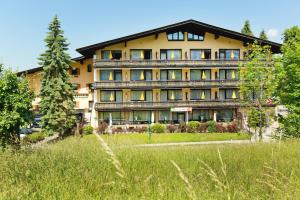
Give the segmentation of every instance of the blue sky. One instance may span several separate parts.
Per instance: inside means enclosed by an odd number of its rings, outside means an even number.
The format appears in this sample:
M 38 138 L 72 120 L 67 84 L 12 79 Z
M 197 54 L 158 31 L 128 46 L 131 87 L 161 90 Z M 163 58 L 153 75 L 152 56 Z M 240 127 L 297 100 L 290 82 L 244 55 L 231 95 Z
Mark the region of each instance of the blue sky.
M 43 0 L 0 0 L 0 62 L 16 70 L 22 70 L 37 67 L 38 63 L 37 59 L 39 55 L 44 49 L 44 44 L 43 40 L 46 34 L 49 23 L 55 14 L 59 16 L 66 36 L 70 44 L 69 49 L 69 54 L 73 57 L 80 56 L 74 49 L 84 46 L 162 26 L 189 19 L 193 19 L 239 32 L 246 18 L 250 20 L 253 32 L 257 35 L 263 28 L 267 31 L 270 40 L 280 42 L 282 33 L 285 29 L 294 25 L 299 25 L 300 14 L 299 10 L 300 6 L 300 0 L 287 0 L 283 1 L 267 0 L 253 0 L 249 1 L 233 0 L 217 0 L 213 1 L 207 0 L 154 0 L 150 1 L 136 0 Z

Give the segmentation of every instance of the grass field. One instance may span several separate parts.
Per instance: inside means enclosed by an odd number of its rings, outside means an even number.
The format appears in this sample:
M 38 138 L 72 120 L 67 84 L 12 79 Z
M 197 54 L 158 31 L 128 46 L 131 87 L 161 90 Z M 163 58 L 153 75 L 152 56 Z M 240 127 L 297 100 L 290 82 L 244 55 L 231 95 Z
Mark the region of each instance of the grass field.
M 145 133 L 141 134 L 115 134 L 111 135 L 107 134 L 102 136 L 106 141 L 109 145 L 123 145 L 146 144 L 160 143 L 181 142 L 193 142 L 212 141 L 235 140 L 241 140 L 250 139 L 251 136 L 249 134 L 235 133 L 199 133 L 195 134 L 187 133 L 175 133 L 155 134 L 151 134 L 151 135 L 150 139 L 148 133 Z
M 143 148 L 122 148 L 114 144 L 111 149 L 104 143 L 98 140 L 94 134 L 80 138 L 71 137 L 57 143 L 32 151 L 26 151 L 16 154 L 5 152 L 0 152 L 0 199 L 172 199 L 297 199 L 300 195 L 300 141 L 296 140 L 281 143 L 267 144 L 219 145 L 175 147 Z

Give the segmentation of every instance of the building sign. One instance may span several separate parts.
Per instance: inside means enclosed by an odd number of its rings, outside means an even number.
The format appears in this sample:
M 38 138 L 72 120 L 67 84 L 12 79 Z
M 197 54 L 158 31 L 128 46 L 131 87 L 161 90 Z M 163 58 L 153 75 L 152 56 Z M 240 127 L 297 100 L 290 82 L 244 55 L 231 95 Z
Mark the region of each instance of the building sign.
M 171 112 L 192 112 L 192 107 L 173 107 L 175 108 L 171 108 Z

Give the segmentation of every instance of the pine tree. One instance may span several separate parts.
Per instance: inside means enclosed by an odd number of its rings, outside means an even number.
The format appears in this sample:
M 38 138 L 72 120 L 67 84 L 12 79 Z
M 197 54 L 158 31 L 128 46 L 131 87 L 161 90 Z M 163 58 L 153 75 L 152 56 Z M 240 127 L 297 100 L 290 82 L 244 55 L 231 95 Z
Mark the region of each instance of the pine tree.
M 41 82 L 41 90 L 40 94 L 41 100 L 40 105 L 42 117 L 42 124 L 43 130 L 51 134 L 58 133 L 61 137 L 73 126 L 75 121 L 74 110 L 74 93 L 68 72 L 71 67 L 71 62 L 70 57 L 67 53 L 68 48 L 68 44 L 62 30 L 57 16 L 56 15 L 48 27 L 49 31 L 45 39 L 46 47 L 46 51 L 39 57 L 40 64 L 43 68 L 43 76 Z
M 248 20 L 246 20 L 244 26 L 241 30 L 241 33 L 251 36 L 255 36 L 254 35 L 251 29 L 250 21 Z
M 264 30 L 263 29 L 260 33 L 260 34 L 259 38 L 264 40 L 268 40 L 268 38 Z

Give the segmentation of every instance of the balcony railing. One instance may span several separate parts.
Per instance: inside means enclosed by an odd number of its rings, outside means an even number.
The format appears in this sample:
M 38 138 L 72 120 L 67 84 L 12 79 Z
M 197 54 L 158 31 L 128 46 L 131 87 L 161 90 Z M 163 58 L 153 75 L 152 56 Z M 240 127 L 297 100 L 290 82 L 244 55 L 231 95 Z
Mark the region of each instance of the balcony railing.
M 205 101 L 201 100 L 197 101 L 178 101 L 156 102 L 137 101 L 133 102 L 119 102 L 121 103 L 115 102 L 99 102 L 95 104 L 95 109 L 97 110 L 118 109 L 127 109 L 131 110 L 136 109 L 169 109 L 173 107 L 195 107 L 208 108 L 229 107 L 237 107 L 241 104 L 240 103 L 238 99 L 230 99 L 226 100 L 215 100 Z
M 196 87 L 216 87 L 220 88 L 227 87 L 237 87 L 238 81 L 238 80 L 234 79 L 236 80 L 197 80 L 195 81 L 191 80 L 169 81 L 103 81 L 95 82 L 94 84 L 94 88 L 97 89 L 103 89 L 101 88 L 110 89 L 131 88 L 139 88 L 137 87 L 146 88 L 178 88 L 187 87 L 191 88 Z
M 128 67 L 132 68 L 139 67 L 151 68 L 156 67 L 183 67 L 181 66 L 190 67 L 210 67 L 217 66 L 222 68 L 223 67 L 238 67 L 239 63 L 244 63 L 247 61 L 243 60 L 105 60 L 95 59 L 94 62 L 94 67 L 99 68 L 99 67 L 103 68 L 108 67 L 120 67 L 124 68 Z

